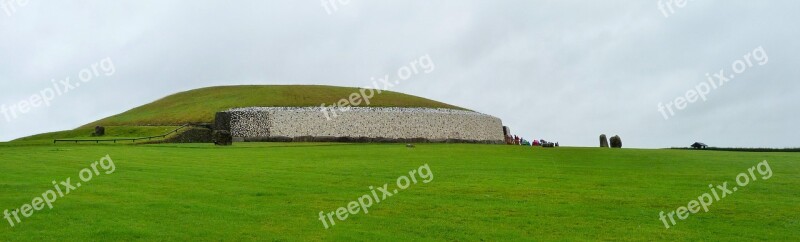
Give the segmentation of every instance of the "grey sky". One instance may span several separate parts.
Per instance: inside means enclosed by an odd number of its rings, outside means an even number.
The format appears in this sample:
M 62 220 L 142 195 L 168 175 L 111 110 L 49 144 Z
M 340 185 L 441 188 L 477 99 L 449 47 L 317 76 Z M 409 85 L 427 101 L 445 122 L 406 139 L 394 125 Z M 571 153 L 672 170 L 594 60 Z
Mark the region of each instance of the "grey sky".
M 378 1 L 350 0 L 348 4 L 324 8 L 320 0 L 292 1 L 31 1 L 24 5 L 3 0 L 5 8 L 0 8 L 0 105 L 13 106 L 52 85 L 51 79 L 78 78 L 82 70 L 108 57 L 113 62 L 114 74 L 106 77 L 102 69 L 94 79 L 52 100 L 49 107 L 41 106 L 8 121 L 0 113 L 0 141 L 44 132 L 68 129 L 130 109 L 176 92 L 208 86 L 243 84 L 318 84 L 361 87 L 372 84 L 370 78 L 395 73 L 401 67 L 427 53 L 436 65 L 434 72 L 415 76 L 390 89 L 445 102 L 500 117 L 514 132 L 528 138 L 542 138 L 570 146 L 596 146 L 599 134 L 620 135 L 626 147 L 657 147 L 686 146 L 697 140 L 715 146 L 760 147 L 797 147 L 800 133 L 795 127 L 800 90 L 797 61 L 800 1 L 689 1 L 684 7 L 659 8 L 659 0 L 633 1 Z M 707 95 L 708 101 L 696 101 L 666 120 L 657 107 L 675 100 L 723 68 L 730 75 L 732 64 L 761 45 L 770 59 L 763 65 L 756 64 Z

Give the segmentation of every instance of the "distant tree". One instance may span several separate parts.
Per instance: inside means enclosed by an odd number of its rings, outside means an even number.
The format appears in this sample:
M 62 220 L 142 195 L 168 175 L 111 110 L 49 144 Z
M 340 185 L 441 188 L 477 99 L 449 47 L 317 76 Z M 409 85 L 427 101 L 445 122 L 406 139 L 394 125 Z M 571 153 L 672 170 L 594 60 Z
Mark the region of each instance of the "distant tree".
M 695 149 L 705 149 L 709 147 L 705 144 L 700 142 L 696 142 L 690 146 Z

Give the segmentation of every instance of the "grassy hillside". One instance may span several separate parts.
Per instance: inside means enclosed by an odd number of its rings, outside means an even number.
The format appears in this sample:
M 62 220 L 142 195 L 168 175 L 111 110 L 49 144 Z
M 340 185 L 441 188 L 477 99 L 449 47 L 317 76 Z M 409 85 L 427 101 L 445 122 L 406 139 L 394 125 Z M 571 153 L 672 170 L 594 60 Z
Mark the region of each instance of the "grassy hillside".
M 168 96 L 159 100 L 107 118 L 84 125 L 83 128 L 89 128 L 98 125 L 110 126 L 179 125 L 191 122 L 212 122 L 215 112 L 222 111 L 232 108 L 257 106 L 270 107 L 296 107 L 319 106 L 323 103 L 330 105 L 344 98 L 348 98 L 353 93 L 358 93 L 359 89 L 355 88 L 311 85 L 261 85 L 259 86 L 231 86 L 211 87 L 187 91 Z M 365 107 L 369 106 L 376 107 L 424 107 L 464 109 L 455 106 L 415 96 L 389 91 L 384 91 L 380 94 L 376 94 L 370 100 L 370 106 L 363 103 L 358 106 Z
M 108 175 L 104 169 L 90 181 L 53 203 L 54 208 L 37 211 L 12 228 L 6 220 L 0 220 L 0 241 L 134 241 L 315 241 L 319 240 L 348 241 L 550 241 L 706 241 L 792 241 L 800 236 L 800 196 L 800 153 L 759 153 L 581 148 L 542 149 L 516 146 L 449 144 L 421 144 L 412 150 L 401 144 L 238 143 L 230 148 L 204 144 L 184 145 L 21 145 L 13 143 L 0 144 L 0 210 L 18 208 L 53 187 L 51 180 L 79 182 L 79 172 L 107 153 L 114 160 L 116 170 Z M 657 216 L 660 211 L 670 212 L 708 191 L 708 184 L 734 183 L 735 176 L 763 160 L 768 160 L 774 175 L 768 180 L 758 179 L 710 206 L 708 212 L 693 214 L 667 230 Z M 371 206 L 368 214 L 354 213 L 326 230 L 318 217 L 319 211 L 331 212 L 370 192 L 370 186 L 396 188 L 395 180 L 424 164 L 429 164 L 433 179 L 428 183 L 419 182 Z
M 106 126 L 106 135 L 101 137 L 94 137 L 90 135 L 94 132 L 94 128 L 84 127 L 72 130 L 47 133 L 39 134 L 14 140 L 15 142 L 28 141 L 51 141 L 55 139 L 117 139 L 146 137 L 160 135 L 167 133 L 176 129 L 179 126 Z

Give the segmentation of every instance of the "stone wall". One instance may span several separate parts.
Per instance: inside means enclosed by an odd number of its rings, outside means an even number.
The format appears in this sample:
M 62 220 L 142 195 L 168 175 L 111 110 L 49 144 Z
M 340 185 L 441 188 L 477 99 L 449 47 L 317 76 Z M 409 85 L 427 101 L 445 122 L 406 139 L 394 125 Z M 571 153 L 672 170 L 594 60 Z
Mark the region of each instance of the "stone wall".
M 166 139 L 161 142 L 164 143 L 208 143 L 212 142 L 212 136 L 211 138 L 212 130 L 208 128 L 193 127 L 181 132 L 174 136 Z
M 382 108 L 352 107 L 347 111 L 325 109 L 318 107 L 295 108 L 281 107 L 255 107 L 233 109 L 217 114 L 215 128 L 230 131 L 235 140 L 256 141 L 303 141 L 402 142 L 406 141 L 504 143 L 502 122 L 498 118 L 476 112 L 450 109 L 416 108 Z

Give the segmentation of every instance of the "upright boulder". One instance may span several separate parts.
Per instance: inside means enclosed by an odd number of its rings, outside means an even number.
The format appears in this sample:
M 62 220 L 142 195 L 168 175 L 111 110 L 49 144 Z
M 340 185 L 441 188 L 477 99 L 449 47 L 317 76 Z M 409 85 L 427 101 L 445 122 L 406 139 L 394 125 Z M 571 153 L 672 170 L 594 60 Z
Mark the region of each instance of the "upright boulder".
M 509 127 L 505 126 L 503 126 L 503 130 L 506 144 L 510 145 L 514 145 L 515 144 L 514 135 L 512 135 Z
M 232 114 L 229 112 L 217 112 L 215 115 L 215 121 L 213 125 L 213 129 L 216 130 L 226 130 L 230 131 L 231 130 L 231 126 Z
M 95 129 L 94 133 L 92 133 L 92 136 L 104 136 L 105 134 L 105 128 L 102 126 L 96 126 Z
M 615 135 L 616 136 L 611 137 L 610 140 L 610 144 L 611 148 L 622 148 L 622 142 L 620 137 Z
M 608 148 L 609 146 L 608 140 L 606 135 L 605 134 L 601 134 L 600 137 L 600 147 L 603 148 Z
M 215 145 L 225 146 L 229 146 L 232 145 L 232 136 L 230 132 L 225 130 L 216 130 L 212 132 L 212 137 Z

